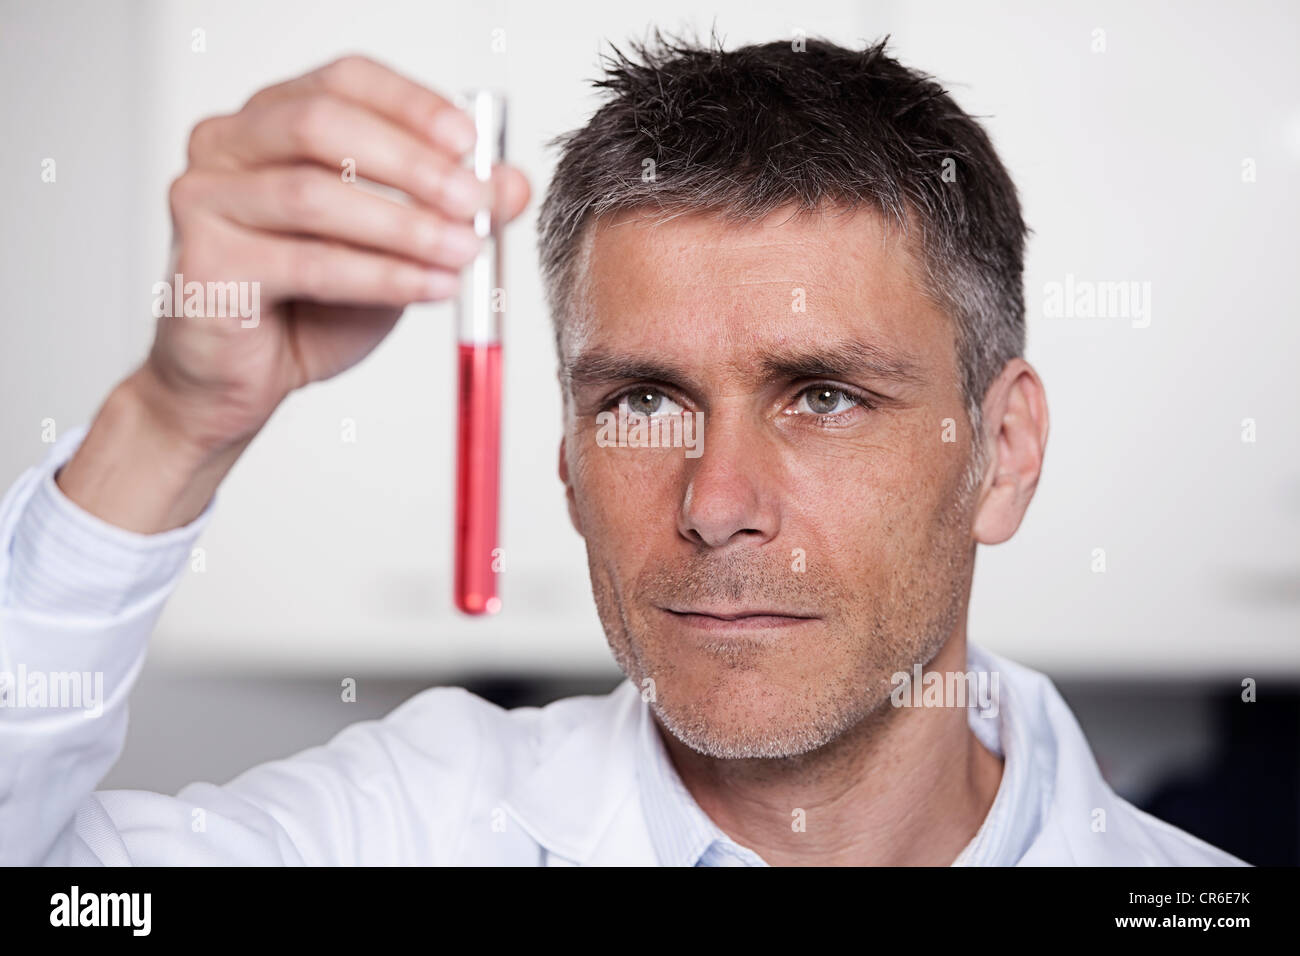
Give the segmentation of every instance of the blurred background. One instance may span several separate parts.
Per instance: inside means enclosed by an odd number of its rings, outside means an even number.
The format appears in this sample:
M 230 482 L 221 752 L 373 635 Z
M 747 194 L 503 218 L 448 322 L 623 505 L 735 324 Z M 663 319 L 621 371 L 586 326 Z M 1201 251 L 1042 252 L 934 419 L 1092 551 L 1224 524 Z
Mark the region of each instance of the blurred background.
M 223 485 L 201 554 L 163 614 L 134 702 L 126 751 L 103 785 L 172 792 L 193 779 L 224 781 L 253 764 L 322 742 L 351 721 L 381 715 L 424 686 L 458 683 L 509 707 L 609 689 L 619 682 L 591 601 L 583 547 L 568 523 L 554 466 L 561 418 L 532 225 L 555 159 L 546 142 L 589 117 L 599 54 L 655 27 L 719 32 L 728 47 L 807 34 L 857 46 L 888 33 L 901 61 L 936 75 L 986 125 L 1020 189 L 1032 235 L 1027 266 L 1028 354 L 1047 386 L 1053 426 L 1043 478 L 1025 523 L 1011 542 L 979 553 L 969 626 L 971 640 L 1050 675 L 1074 708 L 1114 788 L 1143 807 L 1256 864 L 1300 861 L 1300 392 L 1294 378 L 1300 310 L 1290 292 L 1300 251 L 1294 223 L 1300 215 L 1300 8 L 1288 3 L 841 2 L 572 2 L 563 6 L 502 2 L 1 2 L 0 284 L 7 302 L 0 334 L 0 485 L 46 454 L 45 436 L 90 420 L 107 390 L 142 358 L 152 334 L 152 284 L 164 276 L 168 244 L 167 183 L 183 169 L 188 129 L 203 116 L 236 111 L 253 91 L 352 51 L 370 55 L 445 93 L 482 82 L 510 95 L 509 153 L 534 184 L 534 203 L 507 237 L 511 309 L 507 315 L 502 613 L 484 621 L 457 616 L 450 601 L 454 373 L 450 306 L 416 307 L 370 359 L 341 378 L 290 397 Z M 1059 318 L 1049 308 L 1052 288 L 1078 282 L 1149 282 L 1149 312 L 1136 318 Z M 357 702 L 340 702 L 340 680 L 357 679 Z M 1240 700 L 1247 677 L 1258 687 L 1254 704 Z M 55 159 L 56 181 L 41 180 L 45 160 Z

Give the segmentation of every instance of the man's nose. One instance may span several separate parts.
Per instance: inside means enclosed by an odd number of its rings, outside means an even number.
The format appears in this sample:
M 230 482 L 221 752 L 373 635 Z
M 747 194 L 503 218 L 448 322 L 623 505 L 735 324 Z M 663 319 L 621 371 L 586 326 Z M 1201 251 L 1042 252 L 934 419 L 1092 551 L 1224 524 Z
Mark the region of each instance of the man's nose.
M 690 463 L 690 476 L 679 513 L 679 532 L 691 542 L 717 548 L 742 540 L 761 545 L 775 537 L 779 529 L 779 496 L 776 489 L 774 452 L 753 429 L 734 419 L 724 420 L 713 414 L 704 420 L 707 437 L 702 455 Z

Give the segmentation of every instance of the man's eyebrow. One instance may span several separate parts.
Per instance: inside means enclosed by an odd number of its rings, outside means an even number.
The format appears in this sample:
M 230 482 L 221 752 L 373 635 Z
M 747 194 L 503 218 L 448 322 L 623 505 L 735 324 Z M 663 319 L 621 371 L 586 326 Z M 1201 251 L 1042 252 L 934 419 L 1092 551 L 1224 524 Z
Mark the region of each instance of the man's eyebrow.
M 598 350 L 581 354 L 561 372 L 566 386 L 570 390 L 621 381 L 635 380 L 658 381 L 686 388 L 695 380 L 684 368 L 662 358 L 648 358 L 629 356 Z
M 810 348 L 766 353 L 759 360 L 763 375 L 769 379 L 780 378 L 796 379 L 826 377 L 836 378 L 862 376 L 873 379 L 915 385 L 926 382 L 921 363 L 910 355 L 858 340 L 853 339 Z
M 755 361 L 732 366 L 731 371 L 737 378 L 763 382 L 827 377 L 831 378 L 860 377 L 903 384 L 922 384 L 925 380 L 920 363 L 909 355 L 857 340 L 849 340 L 814 347 L 762 352 Z M 686 368 L 660 356 L 632 356 L 597 349 L 580 355 L 562 372 L 564 383 L 570 390 L 629 380 L 664 382 L 687 390 L 695 384 L 695 378 Z

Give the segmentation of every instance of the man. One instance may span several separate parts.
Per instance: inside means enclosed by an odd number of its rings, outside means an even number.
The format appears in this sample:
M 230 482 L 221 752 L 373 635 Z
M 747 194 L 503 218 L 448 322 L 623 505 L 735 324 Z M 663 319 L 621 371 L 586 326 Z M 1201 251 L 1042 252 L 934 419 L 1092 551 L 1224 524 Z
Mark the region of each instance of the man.
M 256 94 L 239 112 L 197 124 L 186 170 L 171 186 L 177 271 L 189 281 L 258 281 L 265 307 L 254 329 L 235 319 L 161 319 L 149 358 L 109 395 L 88 431 L 67 436 L 8 493 L 0 519 L 6 668 L 104 674 L 103 715 L 8 709 L 1 724 L 0 854 L 7 863 L 892 864 L 1232 864 L 1241 862 L 1121 801 L 1106 785 L 1070 712 L 1047 678 L 967 644 L 965 622 L 976 545 L 1005 542 L 1018 528 L 1038 481 L 1049 424 L 1043 388 L 1023 353 L 1023 224 L 1014 187 L 982 129 L 932 82 L 873 48 L 771 43 L 728 52 L 657 39 L 607 63 L 608 103 L 568 138 L 540 215 L 541 254 L 555 326 L 566 421 L 558 466 L 573 524 L 586 543 L 594 597 L 612 652 L 629 680 L 610 694 L 506 712 L 458 688 L 429 689 L 379 722 L 358 723 L 324 746 L 253 769 L 224 786 L 193 784 L 175 796 L 92 791 L 122 747 L 128 698 L 151 628 L 203 525 L 221 479 L 289 391 L 336 374 L 368 354 L 411 302 L 447 299 L 478 244 L 466 221 L 483 202 L 508 221 L 526 207 L 530 189 L 519 170 L 499 168 L 489 197 L 457 166 L 473 131 L 447 101 L 370 61 L 352 57 Z M 701 451 L 625 438 L 674 422 L 704 422 Z M 405 204 L 339 183 L 338 158 L 358 155 L 358 170 L 412 198 Z

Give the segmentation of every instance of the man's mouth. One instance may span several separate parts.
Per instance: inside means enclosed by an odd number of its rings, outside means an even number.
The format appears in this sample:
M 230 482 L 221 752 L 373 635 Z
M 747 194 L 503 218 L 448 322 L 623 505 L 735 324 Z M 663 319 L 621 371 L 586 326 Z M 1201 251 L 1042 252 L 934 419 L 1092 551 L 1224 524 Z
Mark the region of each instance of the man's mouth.
M 689 627 L 715 631 L 736 631 L 780 628 L 800 626 L 818 620 L 818 616 L 799 611 L 795 611 L 761 608 L 712 607 L 706 608 L 678 606 L 660 608 L 674 620 Z

